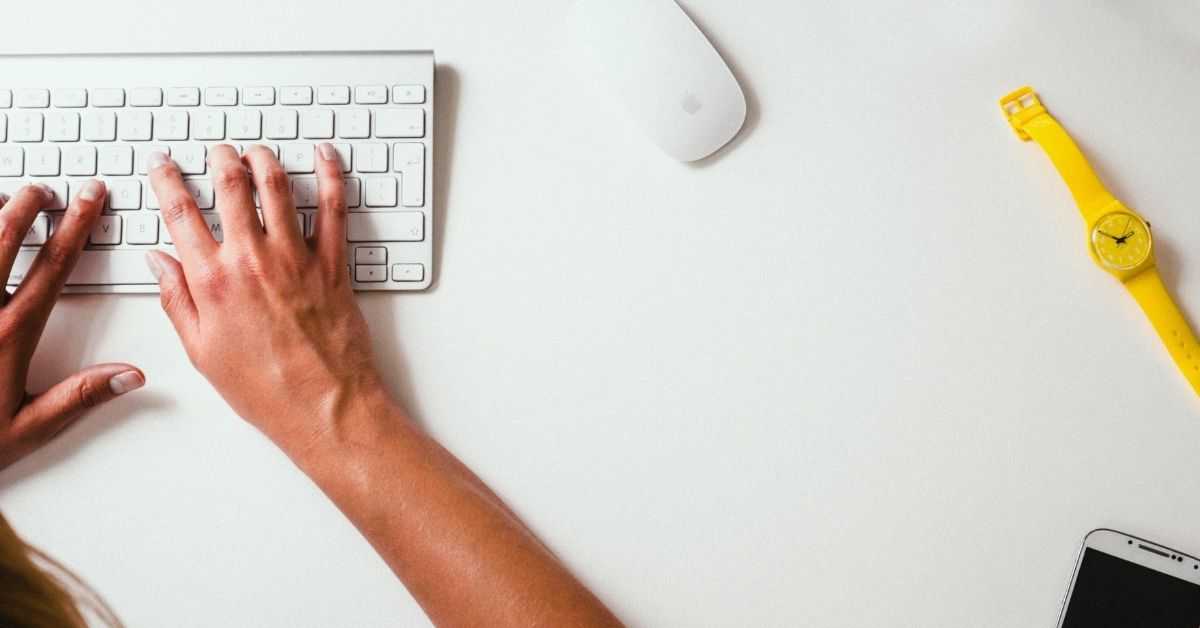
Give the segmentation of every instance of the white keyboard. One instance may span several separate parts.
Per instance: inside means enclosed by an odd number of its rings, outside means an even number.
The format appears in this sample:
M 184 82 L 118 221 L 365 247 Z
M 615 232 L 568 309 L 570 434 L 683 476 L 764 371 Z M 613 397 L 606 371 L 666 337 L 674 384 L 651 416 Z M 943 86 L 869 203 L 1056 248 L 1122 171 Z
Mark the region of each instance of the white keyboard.
M 155 292 L 158 286 L 144 263 L 144 251 L 156 247 L 173 253 L 170 237 L 159 216 L 159 205 L 146 177 L 146 157 L 156 151 L 166 152 L 179 165 L 187 185 L 218 241 L 222 232 L 204 156 L 212 146 L 225 142 L 240 150 L 259 143 L 274 150 L 291 177 L 299 224 L 311 234 L 317 197 L 313 151 L 320 142 L 332 142 L 341 158 L 346 182 L 349 269 L 356 290 L 419 290 L 430 286 L 432 271 L 432 198 L 434 59 L 430 51 L 370 52 L 71 55 L 0 55 L 0 192 L 10 194 L 29 182 L 43 182 L 55 190 L 55 202 L 30 228 L 8 282 L 11 286 L 21 281 L 38 250 L 60 221 L 67 202 L 87 178 L 101 178 L 110 190 L 106 206 L 68 283 L 67 292 Z

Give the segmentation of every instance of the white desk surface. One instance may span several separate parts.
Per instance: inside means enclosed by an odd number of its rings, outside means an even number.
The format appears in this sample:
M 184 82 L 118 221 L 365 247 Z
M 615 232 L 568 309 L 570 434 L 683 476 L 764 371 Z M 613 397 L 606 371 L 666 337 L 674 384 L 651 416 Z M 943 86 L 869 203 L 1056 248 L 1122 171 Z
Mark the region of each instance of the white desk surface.
M 486 479 L 623 619 L 636 626 L 1052 626 L 1083 534 L 1105 525 L 1199 553 L 1200 407 L 1126 290 L 1087 259 L 1083 226 L 1064 186 L 1037 145 L 1018 142 L 995 105 L 999 95 L 1030 82 L 1082 145 L 1115 193 L 1154 222 L 1163 273 L 1184 309 L 1200 320 L 1200 249 L 1188 245 L 1200 228 L 1200 11 L 1178 0 L 1147 14 L 1134 2 L 875 3 L 751 3 L 687 0 L 683 3 L 725 54 L 751 98 L 749 121 L 736 145 L 698 167 L 674 163 L 655 149 L 578 64 L 562 28 L 568 2 L 299 2 L 219 0 L 177 8 L 158 2 L 30 2 L 5 12 L 4 52 L 184 49 L 434 48 L 440 65 L 436 169 L 439 281 L 427 294 L 361 297 L 387 374 L 405 404 L 434 435 Z M 426 623 L 419 608 L 336 509 L 264 439 L 235 416 L 188 363 L 154 297 L 67 297 L 52 319 L 36 364 L 39 385 L 93 361 L 128 360 L 145 368 L 149 388 L 105 407 L 46 449 L 0 475 L 0 507 L 20 531 L 89 578 L 132 626 L 394 626 Z

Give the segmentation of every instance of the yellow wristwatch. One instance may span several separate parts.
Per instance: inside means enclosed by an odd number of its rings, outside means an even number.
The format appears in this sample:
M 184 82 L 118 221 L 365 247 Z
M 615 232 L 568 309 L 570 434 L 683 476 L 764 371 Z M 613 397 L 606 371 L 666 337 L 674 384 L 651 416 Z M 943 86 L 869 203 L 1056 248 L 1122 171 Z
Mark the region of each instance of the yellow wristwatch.
M 1080 150 L 1067 133 L 1047 111 L 1031 88 L 1027 86 L 1002 97 L 1000 105 L 1017 135 L 1024 141 L 1034 140 L 1044 149 L 1070 189 L 1089 231 L 1088 250 L 1098 266 L 1120 280 L 1143 309 L 1174 360 L 1195 391 L 1200 395 L 1200 344 L 1163 283 L 1156 268 L 1153 241 L 1149 223 L 1114 197 L 1106 190 Z

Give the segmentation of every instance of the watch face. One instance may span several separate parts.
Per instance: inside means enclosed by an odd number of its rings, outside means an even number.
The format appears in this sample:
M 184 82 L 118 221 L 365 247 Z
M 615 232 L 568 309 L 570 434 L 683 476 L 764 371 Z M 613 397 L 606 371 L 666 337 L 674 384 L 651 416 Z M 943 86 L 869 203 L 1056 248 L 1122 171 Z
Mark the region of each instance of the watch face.
M 1104 216 L 1094 226 L 1092 234 L 1092 245 L 1097 258 L 1105 265 L 1116 270 L 1130 270 L 1135 268 L 1148 258 L 1151 247 L 1151 236 L 1145 222 L 1135 215 L 1125 212 L 1114 212 Z

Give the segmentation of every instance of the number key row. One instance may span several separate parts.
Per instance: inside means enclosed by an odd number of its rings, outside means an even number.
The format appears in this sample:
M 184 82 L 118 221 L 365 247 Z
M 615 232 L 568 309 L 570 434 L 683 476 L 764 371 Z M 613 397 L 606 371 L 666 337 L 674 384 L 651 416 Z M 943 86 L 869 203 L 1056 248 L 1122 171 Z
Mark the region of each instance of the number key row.
M 87 106 L 90 100 L 93 107 L 122 107 L 126 105 L 126 92 L 120 88 L 101 88 L 89 90 L 78 88 L 0 90 L 0 109 L 18 108 L 45 109 L 53 105 L 60 108 L 82 108 Z M 276 88 L 272 86 L 241 87 L 209 87 L 204 90 L 204 103 L 209 106 L 233 106 L 239 104 L 239 90 L 242 104 L 248 106 L 270 106 L 276 104 Z M 354 102 L 358 104 L 386 104 L 390 101 L 395 104 L 424 104 L 426 88 L 422 85 L 395 85 L 390 88 L 384 85 L 366 85 L 354 87 Z M 174 87 L 165 89 L 167 107 L 193 107 L 201 104 L 201 89 L 194 87 Z M 164 102 L 164 89 L 154 87 L 129 89 L 128 105 L 134 107 L 161 107 Z M 310 86 L 283 86 L 278 89 L 279 103 L 283 105 L 313 105 L 314 88 Z M 349 86 L 321 86 L 316 89 L 317 104 L 343 105 L 351 103 L 351 90 Z

